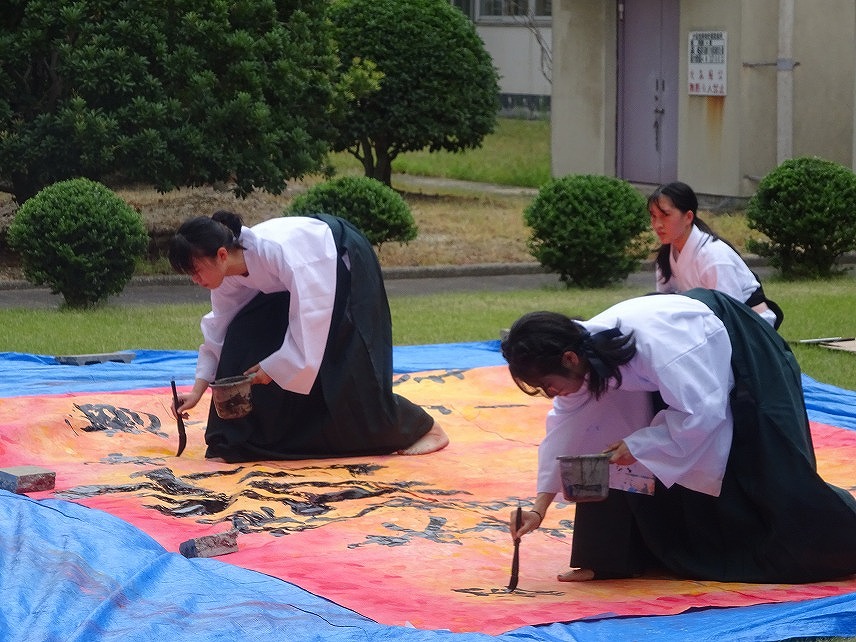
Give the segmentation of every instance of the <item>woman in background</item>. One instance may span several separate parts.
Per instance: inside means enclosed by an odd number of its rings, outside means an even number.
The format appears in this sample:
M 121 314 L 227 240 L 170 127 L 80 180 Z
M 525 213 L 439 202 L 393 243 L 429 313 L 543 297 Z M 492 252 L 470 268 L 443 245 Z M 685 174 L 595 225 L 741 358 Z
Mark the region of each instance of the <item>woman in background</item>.
M 698 217 L 698 199 L 692 188 L 682 182 L 672 182 L 657 189 L 648 197 L 648 208 L 651 219 L 651 226 L 662 244 L 656 255 L 656 290 L 663 293 L 680 293 L 697 287 L 718 290 L 750 306 L 766 321 L 778 329 L 784 317 L 778 305 L 767 299 L 756 275 L 751 271 L 737 251 L 726 241 L 717 236 L 706 223 Z
M 380 267 L 371 244 L 353 225 L 339 218 L 322 214 L 312 217 L 277 217 L 248 229 L 236 214 L 220 211 L 209 217 L 197 217 L 183 223 L 171 241 L 168 259 L 177 272 L 191 275 L 194 282 L 211 291 L 211 310 L 200 323 L 203 335 L 192 392 L 181 396 L 174 412 L 183 416 L 197 404 L 212 380 L 243 374 L 253 374 L 252 412 L 240 419 L 221 419 L 211 405 L 205 435 L 208 457 L 231 462 L 392 454 L 420 455 L 440 450 L 449 443 L 444 431 L 425 410 L 392 391 L 392 349 L 391 318 Z

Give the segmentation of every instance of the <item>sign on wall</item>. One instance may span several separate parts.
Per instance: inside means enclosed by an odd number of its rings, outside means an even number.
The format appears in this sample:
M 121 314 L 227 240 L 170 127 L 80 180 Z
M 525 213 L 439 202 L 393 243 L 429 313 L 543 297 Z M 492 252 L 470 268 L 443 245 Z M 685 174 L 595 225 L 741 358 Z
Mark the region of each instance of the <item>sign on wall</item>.
M 725 96 L 727 87 L 727 32 L 711 30 L 709 31 L 690 31 L 688 45 L 688 94 L 693 95 Z

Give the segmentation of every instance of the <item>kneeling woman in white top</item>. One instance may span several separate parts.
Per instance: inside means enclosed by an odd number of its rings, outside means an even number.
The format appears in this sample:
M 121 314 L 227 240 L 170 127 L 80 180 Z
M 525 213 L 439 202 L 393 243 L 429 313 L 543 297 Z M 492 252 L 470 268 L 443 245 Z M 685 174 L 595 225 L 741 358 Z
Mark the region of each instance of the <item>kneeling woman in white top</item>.
M 277 217 L 248 229 L 233 212 L 217 212 L 211 217 L 196 217 L 185 222 L 172 239 L 169 256 L 173 268 L 211 291 L 211 310 L 200 323 L 204 340 L 200 348 L 193 391 L 180 397 L 174 412 L 182 415 L 196 405 L 213 379 L 253 373 L 253 411 L 244 418 L 223 419 L 210 407 L 206 429 L 207 457 L 231 462 L 386 454 L 423 454 L 439 450 L 449 442 L 446 434 L 425 410 L 392 391 L 392 344 L 390 312 L 378 260 L 369 241 L 351 224 L 334 216 Z
M 758 279 L 735 249 L 726 241 L 715 234 L 706 223 L 697 216 L 698 202 L 695 192 L 686 183 L 672 182 L 657 189 L 648 197 L 648 208 L 651 219 L 651 226 L 662 244 L 656 256 L 656 290 L 662 293 L 680 293 L 696 287 L 719 290 L 750 306 L 777 330 L 785 316 L 776 303 L 767 299 Z
M 856 574 L 856 499 L 846 490 L 827 484 L 818 474 L 802 392 L 799 366 L 785 341 L 749 307 L 716 290 L 694 289 L 679 295 L 655 295 L 626 300 L 583 322 L 552 312 L 532 312 L 515 321 L 501 346 L 513 379 L 529 394 L 541 391 L 554 399 L 551 430 L 582 431 L 608 427 L 625 434 L 607 447 L 611 464 L 621 467 L 639 463 L 656 477 L 652 494 L 611 489 L 607 501 L 584 509 L 585 533 L 574 531 L 573 570 L 560 576 L 564 580 L 629 577 L 662 568 L 682 578 L 735 582 L 792 583 L 823 581 Z M 509 529 L 515 538 L 538 528 L 556 490 L 554 474 L 539 478 L 538 493 L 519 530 L 512 518 Z M 659 393 L 654 415 L 637 396 L 640 392 Z M 558 453 L 541 451 L 542 456 L 554 457 Z

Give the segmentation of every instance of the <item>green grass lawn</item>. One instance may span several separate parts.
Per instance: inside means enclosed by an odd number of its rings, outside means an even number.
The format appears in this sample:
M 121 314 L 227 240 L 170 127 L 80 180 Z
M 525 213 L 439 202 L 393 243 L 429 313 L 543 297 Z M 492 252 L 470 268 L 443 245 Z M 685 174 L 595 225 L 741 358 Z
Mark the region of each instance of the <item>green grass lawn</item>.
M 167 305 L 144 308 L 109 304 L 100 308 L 86 311 L 48 310 L 0 310 L 0 327 L 4 328 L 3 350 L 48 355 L 110 352 L 123 349 L 172 349 L 195 350 L 200 343 L 199 320 L 208 309 L 206 304 Z M 455 293 L 392 297 L 393 335 L 395 345 L 414 345 L 491 340 L 523 313 L 538 309 L 548 309 L 586 318 L 625 298 L 645 294 L 650 288 L 619 286 L 590 290 L 558 286 L 507 292 Z M 856 330 L 851 311 L 856 310 L 856 278 L 849 276 L 825 281 L 787 282 L 770 279 L 764 284 L 768 295 L 781 304 L 787 315 L 780 334 L 788 341 L 833 336 L 855 336 Z M 794 344 L 793 350 L 804 372 L 816 380 L 856 391 L 856 355 L 812 345 Z

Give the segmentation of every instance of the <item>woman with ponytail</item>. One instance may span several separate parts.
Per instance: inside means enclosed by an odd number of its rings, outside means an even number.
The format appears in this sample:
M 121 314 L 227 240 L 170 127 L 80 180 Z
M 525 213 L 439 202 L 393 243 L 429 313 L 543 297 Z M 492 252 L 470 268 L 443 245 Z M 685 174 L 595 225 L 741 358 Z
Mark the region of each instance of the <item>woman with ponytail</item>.
M 322 214 L 312 217 L 279 217 L 248 228 L 235 213 L 220 211 L 209 217 L 197 217 L 183 223 L 171 241 L 168 257 L 175 271 L 190 275 L 194 282 L 211 291 L 211 310 L 201 321 L 203 340 L 199 353 L 193 390 L 181 396 L 173 412 L 184 417 L 215 379 L 251 373 L 253 409 L 247 417 L 222 420 L 211 405 L 205 435 L 208 457 L 230 462 L 353 456 L 397 453 L 415 455 L 437 451 L 449 443 L 444 431 L 425 410 L 392 391 L 392 342 L 390 313 L 380 267 L 371 244 L 354 226 L 340 218 Z
M 780 307 L 767 298 L 757 277 L 730 243 L 716 235 L 713 231 L 698 215 L 698 199 L 691 187 L 681 182 L 672 182 L 656 189 L 647 199 L 652 228 L 662 244 L 655 258 L 657 291 L 663 293 L 680 293 L 696 287 L 719 290 L 748 305 L 777 330 L 785 317 Z
M 856 573 L 856 502 L 849 492 L 827 484 L 818 476 L 797 362 L 783 339 L 750 308 L 716 290 L 694 289 L 685 293 L 640 297 L 621 302 L 585 322 L 552 312 L 532 312 L 515 321 L 501 346 L 512 377 L 524 392 L 553 398 L 546 435 L 539 448 L 538 492 L 519 529 L 513 518 L 509 528 L 514 539 L 538 528 L 561 485 L 556 457 L 605 451 L 610 455 L 610 490 L 606 501 L 577 504 L 574 525 L 571 568 L 558 576 L 561 581 L 631 577 L 654 570 L 684 578 L 734 582 L 791 583 L 826 581 Z M 648 475 L 651 484 L 615 483 L 621 475 L 638 481 Z

